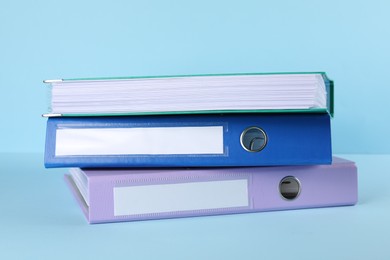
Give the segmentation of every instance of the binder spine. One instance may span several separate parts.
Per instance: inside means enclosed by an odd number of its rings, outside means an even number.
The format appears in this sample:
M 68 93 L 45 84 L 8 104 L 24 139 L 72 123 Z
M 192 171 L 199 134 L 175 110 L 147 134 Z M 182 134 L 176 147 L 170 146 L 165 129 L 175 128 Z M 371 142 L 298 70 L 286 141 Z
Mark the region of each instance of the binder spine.
M 162 167 L 249 166 L 330 164 L 332 159 L 331 147 L 330 118 L 329 114 L 250 114 L 216 115 L 168 116 L 161 116 L 86 118 L 48 118 L 47 135 L 45 153 L 45 167 L 52 167 L 146 167 Z M 95 139 L 90 133 L 102 132 Z M 206 130 L 203 135 L 199 129 Z
M 357 201 L 357 168 L 353 162 L 335 158 L 333 165 L 299 166 L 267 167 L 221 168 L 174 169 L 156 170 L 151 169 L 137 170 L 107 170 L 98 174 L 91 169 L 85 171 L 89 180 L 89 208 L 82 202 L 81 193 L 77 191 L 76 185 L 70 185 L 90 223 L 98 223 L 170 218 L 260 212 L 282 210 L 354 205 Z M 71 183 L 69 175 L 66 180 Z

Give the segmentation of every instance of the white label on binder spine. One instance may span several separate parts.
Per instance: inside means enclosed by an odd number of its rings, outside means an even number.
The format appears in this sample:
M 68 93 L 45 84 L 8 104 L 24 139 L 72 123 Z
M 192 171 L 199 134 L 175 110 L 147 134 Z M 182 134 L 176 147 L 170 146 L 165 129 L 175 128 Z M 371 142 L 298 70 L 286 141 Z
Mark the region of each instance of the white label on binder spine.
M 55 156 L 82 156 L 105 155 L 158 155 L 211 154 L 223 154 L 223 126 L 203 126 L 201 127 L 157 127 L 123 128 L 71 128 L 57 129 L 56 134 L 56 141 Z
M 249 206 L 248 191 L 248 179 L 240 179 L 238 180 L 229 180 L 186 183 L 167 184 L 119 187 L 114 187 L 114 215 L 119 216 L 145 214 L 163 213 L 183 211 L 198 210 L 223 209 L 239 207 L 245 207 Z

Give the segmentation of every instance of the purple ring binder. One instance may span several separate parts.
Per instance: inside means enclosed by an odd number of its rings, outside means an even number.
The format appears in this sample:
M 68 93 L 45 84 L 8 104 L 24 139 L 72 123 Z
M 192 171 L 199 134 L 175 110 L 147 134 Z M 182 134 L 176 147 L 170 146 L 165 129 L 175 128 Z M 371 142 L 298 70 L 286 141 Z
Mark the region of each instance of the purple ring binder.
M 173 169 L 72 169 L 69 174 L 65 174 L 65 179 L 79 203 L 89 223 L 100 223 L 198 216 L 296 209 L 353 205 L 357 203 L 357 168 L 354 162 L 334 157 L 332 165 L 296 166 L 253 167 Z M 292 176 L 293 179 L 285 179 Z

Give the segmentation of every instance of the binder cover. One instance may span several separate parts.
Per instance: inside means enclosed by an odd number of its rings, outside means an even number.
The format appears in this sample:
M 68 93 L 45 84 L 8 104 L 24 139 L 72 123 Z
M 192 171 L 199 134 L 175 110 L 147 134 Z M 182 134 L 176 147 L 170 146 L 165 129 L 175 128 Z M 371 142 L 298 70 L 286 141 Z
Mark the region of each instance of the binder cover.
M 253 166 L 330 164 L 332 160 L 330 118 L 329 114 L 257 114 L 197 115 L 108 117 L 69 117 L 49 118 L 47 124 L 47 131 L 45 153 L 45 167 L 52 167 L 156 167 Z
M 51 93 L 50 98 L 49 113 L 44 116 L 96 116 L 162 114 L 179 114 L 238 113 L 252 113 L 267 112 L 271 113 L 290 112 L 327 112 L 333 115 L 333 94 L 334 84 L 324 72 L 284 72 L 280 73 L 246 73 L 224 74 L 182 75 L 135 77 L 89 78 L 50 80 L 43 81 L 49 84 Z
M 335 157 L 332 165 L 297 166 L 261 167 L 249 167 L 174 169 L 71 169 L 69 174 L 65 174 L 65 178 L 89 222 L 94 223 L 129 221 L 211 215 L 255 212 L 323 207 L 353 205 L 357 203 L 357 169 L 354 162 Z

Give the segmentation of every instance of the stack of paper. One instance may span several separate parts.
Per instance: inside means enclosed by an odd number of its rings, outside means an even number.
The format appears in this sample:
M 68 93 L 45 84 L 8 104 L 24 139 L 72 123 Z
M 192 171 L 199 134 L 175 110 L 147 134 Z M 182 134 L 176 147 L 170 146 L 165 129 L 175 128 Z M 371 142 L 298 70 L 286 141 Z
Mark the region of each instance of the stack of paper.
M 82 79 L 45 81 L 51 84 L 51 93 L 50 114 L 126 114 L 149 113 L 192 112 L 256 111 L 261 110 L 306 110 L 313 109 L 326 110 L 328 106 L 329 95 L 325 84 L 329 82 L 324 73 L 306 73 L 298 74 L 242 74 L 220 75 L 175 76 L 161 77 L 98 79 Z

